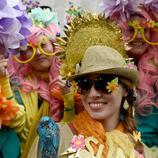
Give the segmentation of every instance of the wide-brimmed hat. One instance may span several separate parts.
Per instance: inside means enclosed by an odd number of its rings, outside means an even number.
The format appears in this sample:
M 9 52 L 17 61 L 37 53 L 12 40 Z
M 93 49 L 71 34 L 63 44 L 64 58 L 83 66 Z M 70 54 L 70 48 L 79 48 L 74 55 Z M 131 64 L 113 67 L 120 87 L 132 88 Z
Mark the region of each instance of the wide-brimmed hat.
M 134 84 L 136 84 L 138 80 L 138 72 L 136 69 L 129 67 L 122 55 L 116 50 L 110 47 L 98 45 L 94 46 L 92 46 L 87 49 L 81 62 L 81 66 L 76 74 L 69 77 L 68 80 L 70 80 L 70 81 L 74 79 L 84 75 L 97 73 L 104 74 L 111 74 L 120 76 L 128 79 Z

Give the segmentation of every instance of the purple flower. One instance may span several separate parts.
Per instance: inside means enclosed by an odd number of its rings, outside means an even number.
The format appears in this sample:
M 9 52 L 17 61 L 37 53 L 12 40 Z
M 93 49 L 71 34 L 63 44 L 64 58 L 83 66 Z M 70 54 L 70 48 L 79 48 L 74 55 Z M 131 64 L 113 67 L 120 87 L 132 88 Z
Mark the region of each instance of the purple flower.
M 7 52 L 11 53 L 11 50 L 14 49 L 18 48 L 23 45 L 26 44 L 26 40 L 25 37 L 30 34 L 30 31 L 28 30 L 31 25 L 31 23 L 28 19 L 25 12 L 26 7 L 22 4 L 21 0 L 4 0 L 0 1 L 0 46 L 1 48 L 4 47 L 3 50 L 5 52 L 0 52 L 5 54 Z
M 37 8 L 41 5 L 40 4 L 38 1 L 34 1 L 34 3 L 32 0 L 28 0 L 25 2 L 26 6 L 27 9 L 26 9 L 28 12 L 33 9 L 36 8 Z
M 145 0 L 145 5 L 149 10 L 154 12 L 158 12 L 158 0 Z
M 116 13 L 125 12 L 127 5 L 128 7 L 129 1 L 130 0 L 103 0 L 103 3 L 101 4 L 101 8 L 103 8 L 105 15 L 106 19 L 108 17 L 110 17 L 114 14 Z
M 138 9 L 138 5 L 140 5 L 140 3 L 144 0 L 136 0 L 138 1 L 134 0 L 103 0 L 103 3 L 100 5 L 103 10 L 104 13 L 106 18 L 110 17 L 111 18 L 114 20 L 118 20 L 119 21 L 120 19 L 124 21 L 125 19 L 127 20 L 133 12 L 134 12 Z

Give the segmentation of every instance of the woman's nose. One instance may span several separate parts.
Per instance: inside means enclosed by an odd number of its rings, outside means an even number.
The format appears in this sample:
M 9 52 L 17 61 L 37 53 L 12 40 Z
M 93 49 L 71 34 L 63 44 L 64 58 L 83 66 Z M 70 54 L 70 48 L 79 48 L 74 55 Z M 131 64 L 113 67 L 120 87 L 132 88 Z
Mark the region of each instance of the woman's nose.
M 40 50 L 38 49 L 40 48 L 36 48 L 36 53 L 37 55 L 41 54 Z
M 101 95 L 99 92 L 99 91 L 96 90 L 93 84 L 89 91 L 89 96 L 92 97 L 97 97 Z
M 137 34 L 136 38 L 142 38 L 142 35 L 140 29 Z

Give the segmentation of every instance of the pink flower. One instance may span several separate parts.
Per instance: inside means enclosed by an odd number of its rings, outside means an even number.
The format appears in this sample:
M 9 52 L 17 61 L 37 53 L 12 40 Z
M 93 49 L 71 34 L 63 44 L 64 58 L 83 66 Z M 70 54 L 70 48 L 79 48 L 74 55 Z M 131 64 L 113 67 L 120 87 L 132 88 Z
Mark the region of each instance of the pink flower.
M 144 158 L 143 154 L 141 154 L 137 151 L 135 151 L 137 158 Z
M 85 146 L 85 140 L 83 135 L 79 135 L 79 136 L 74 135 L 74 136 L 71 142 L 71 147 L 76 150 L 76 151 L 84 148 Z

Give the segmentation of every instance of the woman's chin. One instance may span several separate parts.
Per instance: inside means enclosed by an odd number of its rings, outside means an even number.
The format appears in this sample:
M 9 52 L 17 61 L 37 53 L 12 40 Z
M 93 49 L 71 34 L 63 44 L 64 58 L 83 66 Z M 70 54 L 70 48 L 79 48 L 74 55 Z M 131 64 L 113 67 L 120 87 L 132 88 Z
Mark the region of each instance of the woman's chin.
M 127 53 L 129 56 L 130 57 L 137 59 L 141 57 L 146 51 L 149 45 L 147 43 L 143 44 L 145 45 L 139 46 L 130 45 L 131 49 L 128 51 L 127 52 Z

